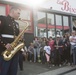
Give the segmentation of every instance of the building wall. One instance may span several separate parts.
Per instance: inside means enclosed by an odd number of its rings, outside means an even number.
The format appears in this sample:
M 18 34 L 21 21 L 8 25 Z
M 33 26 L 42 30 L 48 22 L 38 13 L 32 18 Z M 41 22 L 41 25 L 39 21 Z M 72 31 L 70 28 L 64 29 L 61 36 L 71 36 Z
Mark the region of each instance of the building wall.
M 75 24 L 76 20 L 76 7 L 75 0 L 48 0 L 48 1 L 44 3 L 44 4 L 40 6 L 41 8 L 36 11 L 37 14 L 36 17 L 37 22 L 36 20 L 37 23 L 34 24 L 36 24 L 35 27 L 36 35 L 40 37 L 48 37 L 53 36 L 54 37 L 58 34 L 62 36 L 66 33 L 71 33 L 72 30 L 75 30 L 76 32 L 76 22 Z
M 46 9 L 45 11 L 37 11 L 37 16 L 36 19 L 37 19 L 36 23 L 37 21 L 36 26 L 38 28 L 34 28 L 37 30 L 35 30 L 37 34 L 37 36 L 42 37 L 48 37 L 52 36 L 54 39 L 56 35 L 64 36 L 63 35 L 63 34 L 68 33 L 70 33 L 71 30 L 69 29 L 71 28 L 70 25 L 71 25 L 70 22 L 70 15 L 64 15 L 66 14 L 61 15 L 61 13 L 59 14 L 53 12 L 52 14 L 51 10 L 49 13 Z

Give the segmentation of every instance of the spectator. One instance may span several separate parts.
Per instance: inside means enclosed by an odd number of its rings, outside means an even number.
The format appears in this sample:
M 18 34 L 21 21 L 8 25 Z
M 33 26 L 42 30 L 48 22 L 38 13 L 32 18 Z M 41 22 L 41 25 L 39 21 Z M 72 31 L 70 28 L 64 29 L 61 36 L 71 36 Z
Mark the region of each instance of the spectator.
M 28 53 L 30 62 L 34 61 L 33 60 L 34 51 L 34 47 L 33 43 L 30 43 L 30 46 L 28 48 Z
M 71 46 L 71 62 L 72 60 L 71 64 L 73 65 L 76 65 L 76 32 L 74 31 L 72 31 L 72 34 L 69 38 Z
M 49 45 L 48 46 L 48 42 L 46 42 L 46 45 L 44 47 L 45 54 L 47 61 L 49 68 L 50 66 L 50 59 L 51 49 Z
M 66 33 L 63 38 L 64 48 L 63 56 L 64 62 L 66 65 L 67 63 L 70 64 L 70 44 L 69 37 L 68 33 Z
M 49 37 L 49 42 L 48 40 L 49 44 L 49 45 L 51 49 L 51 54 L 50 59 L 51 57 L 51 63 L 54 63 L 54 39 L 53 41 L 52 37 L 53 36 Z
M 45 44 L 46 46 L 46 40 L 44 36 L 42 39 L 40 52 L 41 62 L 43 64 L 45 64 L 46 60 L 44 49 Z
M 39 42 L 38 37 L 35 37 L 33 41 L 34 47 L 34 62 L 36 62 L 36 57 L 38 60 L 39 62 L 40 55 Z M 37 54 L 37 57 L 36 56 Z
M 54 43 L 55 51 L 55 62 L 54 60 L 55 65 L 57 65 L 61 67 L 62 62 L 61 64 L 62 60 L 63 47 L 63 42 L 60 38 L 60 35 L 57 35 L 57 37 Z

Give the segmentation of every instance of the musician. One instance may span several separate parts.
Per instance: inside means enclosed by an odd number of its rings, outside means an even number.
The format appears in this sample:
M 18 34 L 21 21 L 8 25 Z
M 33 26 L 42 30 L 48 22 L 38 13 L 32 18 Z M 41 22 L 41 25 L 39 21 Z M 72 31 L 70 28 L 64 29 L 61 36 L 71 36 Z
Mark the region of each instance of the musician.
M 19 33 L 19 24 L 14 20 L 17 20 L 18 19 L 20 15 L 20 11 L 22 11 L 17 7 L 11 7 L 10 11 L 8 16 L 0 16 L 0 75 L 17 75 L 18 60 L 18 53 L 15 54 L 15 55 L 11 60 L 7 61 L 4 60 L 2 54 L 2 52 L 6 50 L 6 49 L 11 50 L 12 50 L 12 48 L 10 44 L 14 41 L 16 35 L 17 37 Z

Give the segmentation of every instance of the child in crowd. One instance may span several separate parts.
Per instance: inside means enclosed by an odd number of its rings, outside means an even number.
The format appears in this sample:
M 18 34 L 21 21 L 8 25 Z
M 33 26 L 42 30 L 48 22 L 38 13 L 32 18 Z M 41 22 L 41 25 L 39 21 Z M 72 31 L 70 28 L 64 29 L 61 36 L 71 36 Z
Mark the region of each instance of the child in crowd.
M 46 42 L 46 45 L 44 47 L 45 54 L 48 65 L 50 68 L 50 60 L 51 48 L 48 44 L 48 42 Z

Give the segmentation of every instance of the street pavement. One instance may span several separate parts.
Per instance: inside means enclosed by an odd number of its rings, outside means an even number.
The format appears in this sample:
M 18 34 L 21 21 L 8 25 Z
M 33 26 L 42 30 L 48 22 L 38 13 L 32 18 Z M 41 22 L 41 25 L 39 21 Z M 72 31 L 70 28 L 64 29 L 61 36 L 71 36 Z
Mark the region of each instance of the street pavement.
M 72 67 L 70 66 L 66 66 L 68 65 L 60 67 L 56 66 L 53 67 L 52 65 L 50 69 L 47 65 L 47 64 L 36 63 L 30 62 L 24 62 L 24 70 L 22 71 L 20 71 L 19 67 L 18 70 L 18 74 L 16 75 L 76 75 L 76 66 Z

